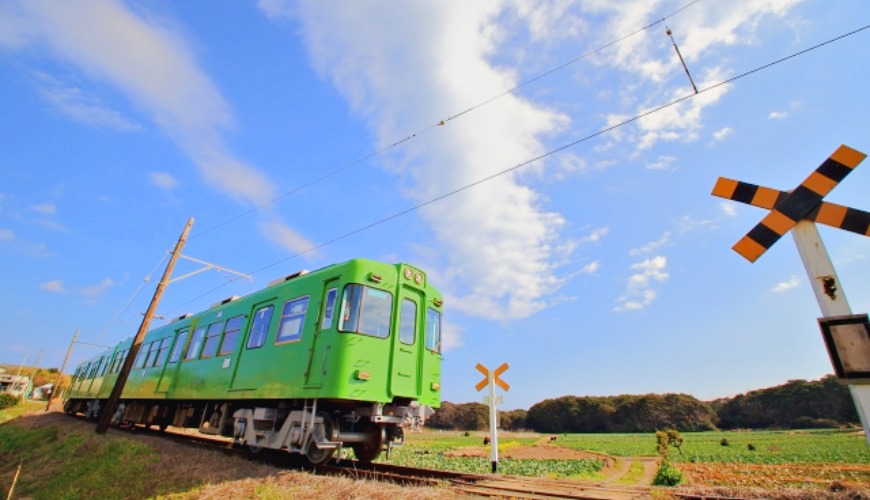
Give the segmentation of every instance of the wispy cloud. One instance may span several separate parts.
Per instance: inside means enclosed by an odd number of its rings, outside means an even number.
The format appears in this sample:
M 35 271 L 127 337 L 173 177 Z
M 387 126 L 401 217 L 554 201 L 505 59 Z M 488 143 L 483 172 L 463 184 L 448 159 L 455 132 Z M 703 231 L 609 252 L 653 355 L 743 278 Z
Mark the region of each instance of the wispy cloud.
M 91 299 L 96 298 L 101 296 L 110 288 L 115 284 L 111 278 L 107 278 L 100 281 L 99 283 L 82 288 L 79 293 L 84 296 Z
M 775 285 L 771 290 L 771 291 L 776 293 L 783 292 L 796 287 L 801 283 L 797 277 L 793 275 L 788 281 L 781 282 Z
M 610 231 L 608 227 L 601 227 L 593 230 L 589 235 L 584 237 L 580 239 L 579 243 L 594 243 L 598 242 L 607 235 L 608 235 Z
M 650 242 L 638 248 L 629 250 L 629 256 L 638 256 L 654 252 L 660 248 L 670 244 L 671 233 L 667 230 L 658 240 Z
M 171 190 L 179 186 L 179 181 L 174 176 L 167 172 L 149 172 L 148 175 L 149 181 L 154 185 L 162 189 Z
M 644 309 L 656 299 L 657 293 L 653 288 L 654 282 L 664 282 L 671 276 L 665 270 L 667 263 L 665 256 L 657 256 L 632 265 L 631 270 L 639 271 L 629 277 L 625 293 L 617 299 L 617 304 L 613 310 L 617 312 L 624 312 Z
M 97 97 L 88 95 L 85 91 L 78 87 L 65 85 L 47 74 L 38 71 L 37 76 L 40 83 L 39 93 L 60 113 L 76 121 L 90 125 L 125 132 L 143 130 L 142 126 L 131 121 L 117 111 L 110 108 Z
M 646 168 L 653 170 L 666 170 L 670 168 L 677 158 L 675 156 L 667 155 L 661 155 L 654 161 L 646 163 Z
M 47 215 L 51 216 L 56 214 L 56 206 L 52 203 L 46 202 L 44 203 L 36 204 L 29 207 L 34 211 L 38 213 L 43 215 Z
M 60 294 L 65 293 L 63 282 L 60 280 L 53 280 L 41 284 L 40 289 L 50 292 Z
M 262 172 L 234 156 L 223 143 L 222 134 L 233 126 L 233 117 L 229 106 L 207 74 L 200 68 L 185 37 L 171 22 L 147 12 L 147 7 L 139 5 L 136 14 L 119 0 L 84 0 L 77 2 L 57 2 L 50 0 L 18 0 L 6 4 L 0 11 L 0 26 L 8 30 L 0 39 L 0 46 L 13 50 L 36 46 L 43 48 L 95 80 L 109 83 L 146 115 L 188 155 L 207 183 L 244 203 L 259 205 L 275 198 L 275 187 Z M 67 115 L 85 123 L 124 130 L 136 129 L 137 125 L 102 102 L 91 97 L 78 86 L 60 83 L 48 75 L 41 93 Z
M 784 120 L 788 117 L 788 113 L 786 112 L 774 111 L 769 114 L 768 118 L 774 120 Z
M 733 129 L 729 127 L 725 127 L 721 129 L 714 132 L 713 135 L 714 139 L 718 141 L 722 141 L 723 140 L 734 133 Z
M 0 229 L 0 241 L 11 241 L 15 240 L 15 234 L 12 230 L 4 229 Z
M 737 213 L 736 204 L 728 201 L 724 201 L 719 203 L 719 207 L 722 212 L 727 216 L 732 217 L 736 217 Z

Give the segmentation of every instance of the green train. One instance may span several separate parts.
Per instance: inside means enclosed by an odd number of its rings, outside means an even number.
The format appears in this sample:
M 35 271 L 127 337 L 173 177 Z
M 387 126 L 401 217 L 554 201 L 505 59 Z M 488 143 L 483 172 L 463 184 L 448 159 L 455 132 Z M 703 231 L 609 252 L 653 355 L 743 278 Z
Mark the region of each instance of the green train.
M 302 454 L 313 465 L 329 460 L 340 447 L 349 446 L 360 461 L 369 462 L 404 441 L 404 429 L 421 425 L 440 403 L 442 295 L 429 284 L 425 272 L 413 266 L 356 259 L 310 272 L 302 271 L 274 281 L 266 288 L 244 297 L 230 297 L 197 314 L 187 314 L 146 333 L 113 417 L 112 424 L 194 428 L 203 433 L 233 437 L 234 443 L 257 451 L 266 447 Z M 106 402 L 132 344 L 132 338 L 77 366 L 64 408 L 67 413 L 97 417 Z

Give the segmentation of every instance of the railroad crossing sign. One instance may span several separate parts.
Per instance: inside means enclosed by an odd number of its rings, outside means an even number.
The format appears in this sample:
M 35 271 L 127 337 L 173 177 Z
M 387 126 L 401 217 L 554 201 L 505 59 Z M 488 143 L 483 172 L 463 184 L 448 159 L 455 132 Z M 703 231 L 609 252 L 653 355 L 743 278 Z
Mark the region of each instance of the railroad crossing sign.
M 870 357 L 870 328 L 865 315 L 853 316 L 830 259 L 818 233 L 816 222 L 870 237 L 870 214 L 861 210 L 821 201 L 829 192 L 866 158 L 866 154 L 842 145 L 793 191 L 786 192 L 720 177 L 712 191 L 713 195 L 772 210 L 767 216 L 731 248 L 751 262 L 755 261 L 787 232 L 791 232 L 824 317 L 819 319 L 828 352 L 838 376 L 848 384 L 869 444 L 870 440 L 870 379 L 844 377 L 845 370 L 851 366 L 856 374 L 865 375 Z
M 492 374 L 492 379 L 491 379 L 489 370 L 482 364 L 478 363 L 475 368 L 483 374 L 485 378 L 478 383 L 475 387 L 477 391 L 481 390 L 489 384 L 490 384 L 491 380 L 500 387 L 506 392 L 509 391 L 509 385 L 498 377 L 510 367 L 507 363 L 504 363 L 497 368 Z
M 483 364 L 477 363 L 476 369 L 482 373 L 485 378 L 474 387 L 479 391 L 485 387 L 489 386 L 489 396 L 485 399 L 488 404 L 490 413 L 489 417 L 491 457 L 492 473 L 496 473 L 498 464 L 498 415 L 497 404 L 502 402 L 500 397 L 497 398 L 495 394 L 495 385 L 497 385 L 507 392 L 510 386 L 507 383 L 500 379 L 500 375 L 506 371 L 510 366 L 506 363 L 502 363 L 498 368 L 491 372 Z
M 745 236 L 732 247 L 738 253 L 753 263 L 782 236 L 820 205 L 823 198 L 865 158 L 865 154 L 842 145 L 793 191 L 789 193 L 780 201 L 775 201 L 770 213 Z M 714 195 L 739 201 L 746 201 L 734 198 L 735 194 L 744 196 L 743 190 L 738 191 L 739 183 L 721 177 L 712 191 Z M 759 200 L 764 199 L 776 190 L 765 190 Z

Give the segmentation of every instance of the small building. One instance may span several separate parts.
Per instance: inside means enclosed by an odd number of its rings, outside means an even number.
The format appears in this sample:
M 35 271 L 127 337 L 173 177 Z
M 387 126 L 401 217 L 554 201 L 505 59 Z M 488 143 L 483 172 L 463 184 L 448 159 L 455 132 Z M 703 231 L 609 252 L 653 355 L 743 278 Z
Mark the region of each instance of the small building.
M 17 397 L 21 397 L 29 395 L 32 388 L 32 382 L 30 378 L 25 376 L 17 376 L 0 373 L 0 393 L 8 393 Z

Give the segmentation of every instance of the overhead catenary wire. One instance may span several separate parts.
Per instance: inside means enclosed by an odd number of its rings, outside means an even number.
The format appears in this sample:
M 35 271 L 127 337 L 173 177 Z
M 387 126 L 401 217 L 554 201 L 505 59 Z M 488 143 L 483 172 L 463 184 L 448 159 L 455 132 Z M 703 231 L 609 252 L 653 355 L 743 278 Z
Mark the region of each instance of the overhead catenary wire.
M 203 230 L 194 233 L 189 239 L 193 239 L 211 232 L 303 190 L 333 177 L 353 167 L 382 154 L 420 136 L 478 109 L 551 75 L 577 63 L 586 58 L 603 51 L 662 23 L 702 0 L 692 0 L 675 10 L 644 26 L 584 53 L 560 65 L 538 74 L 502 92 L 484 100 L 460 112 L 453 114 L 403 138 L 324 174 L 294 188 L 268 201 L 262 203 Z
M 825 41 L 744 72 L 681 97 L 638 114 L 573 141 L 502 170 L 403 210 L 345 233 L 262 267 L 246 274 L 254 275 L 283 263 L 368 230 L 433 204 L 501 176 L 600 136 L 693 98 L 782 63 L 859 33 L 870 28 L 868 24 Z M 211 289 L 181 304 L 171 311 L 171 313 L 226 286 L 228 282 Z

